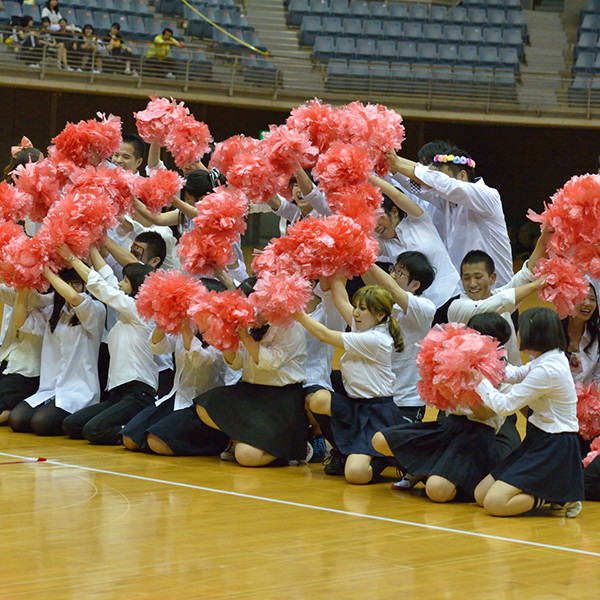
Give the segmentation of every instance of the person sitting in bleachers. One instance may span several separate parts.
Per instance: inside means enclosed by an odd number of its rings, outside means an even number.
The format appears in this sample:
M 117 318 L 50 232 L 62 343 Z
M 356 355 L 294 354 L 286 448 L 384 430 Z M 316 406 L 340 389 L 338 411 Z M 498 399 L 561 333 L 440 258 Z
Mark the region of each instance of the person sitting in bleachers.
M 173 73 L 175 61 L 168 58 L 171 46 L 184 47 L 184 43 L 177 40 L 173 37 L 173 31 L 169 28 L 164 28 L 162 33 L 154 38 L 152 45 L 148 51 L 147 58 L 154 66 L 158 73 L 164 73 L 166 78 L 176 78 Z

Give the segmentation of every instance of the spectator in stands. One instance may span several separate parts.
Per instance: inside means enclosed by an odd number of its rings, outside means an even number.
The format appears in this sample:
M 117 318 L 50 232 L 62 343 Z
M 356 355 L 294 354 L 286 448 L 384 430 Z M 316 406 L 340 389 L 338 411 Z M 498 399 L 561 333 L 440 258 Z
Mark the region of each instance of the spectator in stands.
M 157 67 L 157 71 L 164 73 L 166 78 L 175 78 L 173 72 L 175 61 L 168 58 L 171 46 L 184 47 L 184 43 L 177 40 L 173 37 L 173 31 L 169 28 L 165 28 L 160 35 L 156 35 L 146 57 Z
M 94 27 L 90 24 L 84 25 L 82 34 L 79 39 L 78 46 L 78 50 L 82 56 L 81 61 L 81 66 L 76 70 L 79 71 L 85 70 L 91 56 L 92 58 L 92 69 L 94 73 L 98 74 L 102 72 L 102 60 L 98 53 L 98 40 L 94 35 Z
M 29 16 L 24 16 L 21 21 L 21 26 L 14 29 L 13 36 L 19 45 L 17 49 L 18 53 L 17 58 L 26 61 L 29 67 L 34 68 L 40 68 L 39 62 L 41 55 L 41 50 L 39 42 L 39 32 L 35 29 L 33 17 Z
M 107 47 L 108 54 L 120 63 L 123 62 L 125 66 L 124 73 L 135 77 L 138 76 L 137 72 L 131 69 L 131 61 L 133 54 L 133 50 L 130 46 L 126 44 L 121 35 L 119 23 L 113 23 L 110 29 Z
M 64 68 L 69 71 L 73 71 L 74 69 L 68 65 L 68 52 L 77 51 L 77 42 L 72 30 L 69 29 L 66 19 L 61 18 L 59 22 L 59 31 L 54 34 L 57 45 L 57 54 L 58 68 L 60 69 Z
M 45 58 L 47 55 L 56 56 L 58 45 L 49 28 L 51 24 L 49 17 L 43 17 L 41 20 L 41 26 L 38 37 L 39 43 L 42 50 L 42 57 Z M 45 47 L 46 52 L 43 51 Z
M 59 5 L 58 0 L 48 0 L 44 6 L 41 11 L 41 15 L 42 19 L 47 17 L 50 21 L 50 24 L 48 28 L 49 31 L 58 31 L 60 28 L 59 23 L 62 18 L 62 16 L 59 11 Z

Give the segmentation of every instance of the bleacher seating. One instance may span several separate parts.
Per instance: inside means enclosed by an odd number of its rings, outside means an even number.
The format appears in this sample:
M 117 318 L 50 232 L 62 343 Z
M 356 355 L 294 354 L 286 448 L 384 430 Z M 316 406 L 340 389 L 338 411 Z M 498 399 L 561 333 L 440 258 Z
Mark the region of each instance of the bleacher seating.
M 346 88 L 354 89 L 359 81 L 371 85 L 376 78 L 377 89 L 393 90 L 395 84 L 380 81 L 387 77 L 397 78 L 401 81 L 430 82 L 436 85 L 455 83 L 457 77 L 459 85 L 499 85 L 512 88 L 517 84 L 527 41 L 527 30 L 519 0 L 467 0 L 460 6 L 449 7 L 436 4 L 350 0 L 288 0 L 288 25 L 300 27 L 300 45 L 312 47 L 314 61 L 327 64 L 325 71 L 328 90 L 342 89 L 344 80 Z M 352 68 L 359 69 L 355 80 Z
M 574 102 L 584 99 L 591 93 L 597 98 L 600 91 L 600 45 L 599 41 L 600 31 L 600 0 L 587 0 L 585 6 L 580 12 L 580 24 L 577 31 L 578 36 L 573 52 L 573 63 L 571 69 L 573 78 L 569 91 L 569 99 Z

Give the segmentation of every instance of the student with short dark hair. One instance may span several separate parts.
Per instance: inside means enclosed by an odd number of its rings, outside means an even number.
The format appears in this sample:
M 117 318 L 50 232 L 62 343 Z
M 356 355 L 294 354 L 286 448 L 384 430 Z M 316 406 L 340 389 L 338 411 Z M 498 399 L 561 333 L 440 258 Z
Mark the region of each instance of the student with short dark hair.
M 564 353 L 566 341 L 561 323 L 556 313 L 550 309 L 537 307 L 525 310 L 519 317 L 519 332 L 522 351 L 531 355 L 533 360 L 521 367 L 507 366 L 505 380 L 513 385 L 506 391 L 497 390 L 484 377 L 477 389 L 486 410 L 501 415 L 508 415 L 525 408 L 529 409 L 527 432 L 522 444 L 493 470 L 475 489 L 476 502 L 494 516 L 507 516 L 518 515 L 548 503 L 554 508 L 563 508 L 567 517 L 575 517 L 582 510 L 581 502 L 584 498 L 583 472 L 578 438 L 577 397 L 567 358 Z

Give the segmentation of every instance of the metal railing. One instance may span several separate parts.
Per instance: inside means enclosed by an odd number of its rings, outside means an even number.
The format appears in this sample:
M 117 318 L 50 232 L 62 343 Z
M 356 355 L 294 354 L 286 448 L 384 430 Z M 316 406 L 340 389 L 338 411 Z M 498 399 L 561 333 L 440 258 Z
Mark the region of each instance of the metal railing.
M 316 95 L 328 101 L 342 103 L 357 99 L 383 103 L 404 113 L 408 111 L 453 114 L 462 119 L 479 114 L 485 119 L 496 116 L 505 120 L 534 119 L 557 119 L 562 122 L 600 119 L 600 77 L 590 78 L 586 85 L 573 86 L 573 79 L 548 73 L 528 74 L 527 86 L 517 78 L 514 83 L 498 84 L 493 71 L 478 71 L 475 80 L 463 80 L 446 67 L 432 65 L 418 70 L 420 76 L 407 79 L 375 77 L 372 72 L 336 74 L 328 71 L 326 64 L 312 63 L 283 55 L 267 58 L 240 52 L 216 52 L 206 45 L 172 49 L 167 63 L 146 58 L 148 42 L 135 42 L 135 53 L 130 57 L 132 70 L 136 76 L 124 75 L 124 59 L 94 51 L 88 61 L 88 70 L 82 72 L 58 70 L 56 58 L 48 47 L 39 48 L 39 69 L 29 69 L 10 46 L 3 44 L 0 53 L 0 80 L 26 85 L 35 85 L 35 79 L 43 80 L 44 86 L 79 91 L 82 85 L 94 84 L 94 91 L 114 90 L 115 86 L 126 95 L 146 95 L 148 89 L 167 95 L 176 95 L 178 90 L 186 93 L 188 98 L 204 101 L 225 96 L 247 101 L 267 99 L 271 107 L 296 105 Z M 90 68 L 98 56 L 102 59 L 102 74 L 96 73 Z M 73 54 L 72 68 L 82 59 Z

